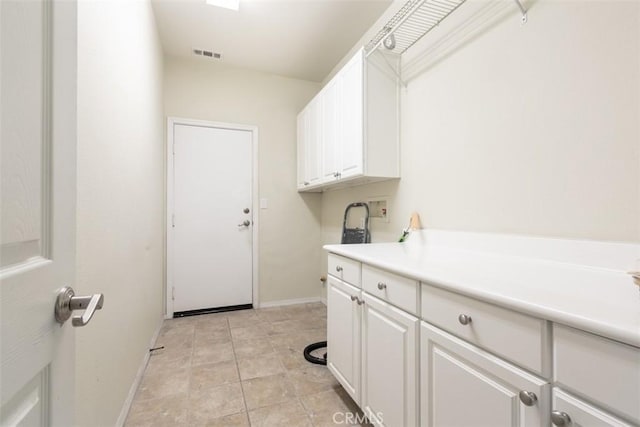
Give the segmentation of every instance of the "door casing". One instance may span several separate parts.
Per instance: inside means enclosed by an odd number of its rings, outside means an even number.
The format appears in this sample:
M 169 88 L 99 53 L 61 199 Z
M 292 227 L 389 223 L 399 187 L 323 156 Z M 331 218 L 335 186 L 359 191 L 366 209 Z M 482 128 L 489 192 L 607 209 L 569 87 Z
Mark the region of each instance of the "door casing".
M 166 189 L 166 199 L 165 214 L 166 230 L 165 237 L 166 241 L 165 296 L 165 318 L 172 318 L 174 313 L 173 300 L 173 264 L 174 260 L 173 253 L 173 223 L 172 219 L 174 202 L 174 165 L 173 161 L 174 147 L 174 125 L 186 125 L 235 130 L 247 131 L 251 132 L 252 169 L 252 204 L 251 209 L 253 213 L 252 238 L 252 282 L 253 304 L 254 308 L 259 308 L 259 266 L 258 253 L 259 243 L 258 239 L 259 233 L 259 215 L 255 212 L 259 204 L 258 146 L 258 126 L 200 120 L 174 117 L 167 117 L 166 171 L 165 181 Z

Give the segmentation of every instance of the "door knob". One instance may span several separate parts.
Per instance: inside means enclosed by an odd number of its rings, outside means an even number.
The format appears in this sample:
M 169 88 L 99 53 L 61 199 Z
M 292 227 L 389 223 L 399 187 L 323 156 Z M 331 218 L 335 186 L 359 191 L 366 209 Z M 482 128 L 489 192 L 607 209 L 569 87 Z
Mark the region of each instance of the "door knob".
M 92 318 L 96 310 L 100 310 L 103 306 L 104 298 L 103 294 L 95 294 L 91 296 L 75 296 L 74 290 L 70 287 L 63 287 L 58 293 L 54 310 L 55 318 L 58 323 L 63 324 L 71 315 L 73 310 L 84 310 L 83 314 L 72 317 L 72 325 L 75 327 L 85 326 Z
M 571 422 L 571 418 L 566 412 L 555 410 L 551 412 L 551 420 L 553 424 L 559 427 L 568 426 Z
M 245 220 L 240 224 L 238 224 L 239 227 L 243 227 L 242 226 L 246 227 L 250 226 L 251 222 L 249 220 Z
M 526 406 L 533 406 L 537 401 L 537 395 L 533 392 L 523 390 L 519 392 L 519 397 L 522 403 Z
M 463 325 L 467 325 L 472 322 L 471 316 L 466 315 L 464 314 L 460 314 L 458 317 L 459 323 L 461 323 Z
M 250 211 L 250 209 L 248 208 L 244 208 L 243 211 L 243 213 L 248 214 Z

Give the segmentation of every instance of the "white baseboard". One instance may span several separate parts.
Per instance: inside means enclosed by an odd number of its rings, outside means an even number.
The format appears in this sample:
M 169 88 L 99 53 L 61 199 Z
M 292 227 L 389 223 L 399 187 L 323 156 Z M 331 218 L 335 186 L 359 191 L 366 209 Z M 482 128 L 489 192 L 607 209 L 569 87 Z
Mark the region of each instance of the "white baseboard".
M 274 301 L 265 302 L 261 302 L 259 306 L 261 308 L 266 308 L 270 307 L 283 306 L 299 304 L 308 303 L 318 302 L 322 302 L 322 297 L 313 297 L 311 298 L 306 298 L 294 299 Z
M 327 299 L 323 297 L 323 298 L 320 299 L 320 303 L 321 301 L 326 307 L 327 305 Z
M 115 426 L 119 427 L 123 427 L 132 405 L 135 395 L 144 375 L 150 357 L 150 353 L 147 349 L 144 356 L 133 383 L 130 389 L 127 397 L 124 403 Z M 155 331 L 149 344 L 149 349 L 154 347 L 160 332 L 164 319 L 162 319 Z

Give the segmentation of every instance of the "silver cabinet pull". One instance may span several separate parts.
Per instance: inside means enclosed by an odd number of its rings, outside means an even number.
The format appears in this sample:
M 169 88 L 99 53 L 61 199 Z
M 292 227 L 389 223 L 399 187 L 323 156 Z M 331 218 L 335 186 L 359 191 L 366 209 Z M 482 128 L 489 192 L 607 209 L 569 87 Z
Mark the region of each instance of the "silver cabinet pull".
M 358 305 L 362 305 L 364 304 L 364 300 L 362 299 L 357 299 L 357 303 Z
M 244 208 L 243 211 L 243 213 L 247 214 L 250 213 L 250 209 L 248 208 Z
M 555 410 L 551 412 L 551 420 L 553 424 L 559 427 L 568 426 L 571 422 L 571 418 L 566 412 Z
M 343 268 L 340 266 L 336 266 L 335 269 L 338 273 L 339 272 L 343 271 Z
M 358 300 L 358 297 L 354 295 L 351 295 L 350 297 L 351 301 L 354 301 Z
M 238 224 L 239 227 L 243 227 L 242 226 L 246 227 L 250 226 L 251 222 L 248 220 L 243 221 L 241 224 Z
M 308 186 L 310 183 L 308 181 L 304 181 L 303 184 L 304 186 Z
M 379 290 L 383 290 L 387 288 L 387 285 L 386 284 L 382 282 L 378 282 L 377 286 Z
M 469 316 L 464 314 L 460 314 L 458 317 L 459 322 L 463 325 L 467 325 L 472 322 L 472 318 Z
M 100 310 L 103 306 L 104 298 L 103 294 L 95 294 L 91 296 L 75 296 L 74 290 L 70 287 L 63 287 L 59 292 L 56 300 L 54 313 L 56 321 L 61 324 L 67 321 L 74 310 L 84 310 L 83 314 L 72 317 L 72 325 L 75 327 L 85 326 L 92 318 L 96 310 Z
M 519 392 L 519 397 L 522 403 L 526 406 L 533 406 L 537 401 L 537 397 L 535 393 L 528 391 L 523 390 Z

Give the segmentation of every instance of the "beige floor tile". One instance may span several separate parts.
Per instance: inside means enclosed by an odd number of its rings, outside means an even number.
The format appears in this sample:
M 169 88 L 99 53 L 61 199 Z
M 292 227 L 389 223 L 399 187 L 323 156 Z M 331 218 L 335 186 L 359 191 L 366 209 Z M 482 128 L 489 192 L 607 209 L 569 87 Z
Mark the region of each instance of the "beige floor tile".
M 160 353 L 155 353 L 151 355 L 145 371 L 145 376 L 152 376 L 163 375 L 171 371 L 178 369 L 190 368 L 192 358 L 191 354 L 191 349 L 189 349 L 189 354 L 184 356 L 176 357 L 170 357 Z
M 255 325 L 243 327 L 231 328 L 231 336 L 234 341 L 240 340 L 244 340 L 262 338 L 266 337 L 267 333 L 263 326 L 256 324 Z
M 228 327 L 222 328 L 196 328 L 194 336 L 194 343 L 198 343 L 204 341 L 227 341 L 231 339 L 230 331 Z
M 229 328 L 229 323 L 226 317 L 222 317 L 215 314 L 208 315 L 202 316 L 202 318 L 196 321 L 195 326 L 196 331 L 201 330 L 224 330 Z
M 212 420 L 200 426 L 204 427 L 248 427 L 250 426 L 247 413 L 243 412 L 236 414 L 230 415 Z M 189 425 L 192 427 L 201 427 L 199 426 Z
M 211 363 L 216 363 L 230 360 L 234 360 L 233 347 L 231 341 L 204 341 L 200 342 L 197 342 L 194 348 L 192 359 L 192 365 L 197 365 Z
M 306 368 L 312 366 L 304 357 L 303 352 L 299 350 L 295 350 L 287 348 L 275 350 L 277 354 L 282 364 L 286 371 L 291 370 L 298 370 Z
M 243 359 L 237 361 L 241 379 L 244 380 L 261 377 L 264 377 L 273 375 L 283 373 L 284 369 L 276 353 L 269 353 L 256 357 Z
M 286 320 L 290 319 L 290 316 L 288 312 L 284 310 L 279 307 L 275 307 L 271 308 L 261 309 L 256 310 L 257 316 L 261 322 L 274 322 Z
M 315 365 L 311 365 L 301 370 L 287 371 L 287 377 L 294 387 L 297 396 L 304 396 L 314 394 L 325 391 L 337 389 L 341 387 L 338 382 L 325 366 Z
M 299 350 L 301 353 L 305 347 L 309 344 L 315 342 L 311 336 L 299 334 L 297 333 L 286 333 L 274 335 L 270 335 L 269 339 L 275 350 L 283 349 Z
M 193 346 L 194 334 L 191 332 L 186 332 L 184 333 L 177 333 L 163 334 L 159 335 L 155 343 L 155 347 L 163 346 L 166 348 L 180 348 L 191 347 Z
M 298 331 L 302 329 L 302 325 L 301 321 L 297 320 L 290 319 L 286 320 L 274 322 L 270 323 L 270 335 L 275 335 L 285 333 L 290 333 L 293 331 Z
M 161 398 L 141 401 L 135 400 L 132 405 L 129 414 L 125 423 L 125 427 L 171 427 L 181 425 L 188 425 L 188 409 L 186 392 L 184 394 Z
M 234 383 L 197 391 L 191 390 L 189 397 L 189 421 L 190 425 L 205 425 L 219 418 L 245 411 L 245 408 L 240 383 Z
M 310 418 L 314 427 L 329 427 L 338 426 L 361 427 L 372 427 L 361 412 L 344 411 L 335 411 L 337 412 L 319 413 L 309 417 Z
M 163 375 L 154 375 L 144 376 L 136 394 L 136 399 L 140 400 L 157 399 L 187 392 L 189 377 L 189 368 L 167 370 Z
M 233 345 L 236 359 L 240 360 L 242 359 L 255 357 L 273 352 L 274 350 L 268 338 L 256 338 L 258 339 L 240 340 L 234 341 Z
M 255 378 L 250 380 L 242 381 L 242 386 L 247 407 L 250 410 L 285 402 L 294 398 L 295 394 L 292 386 L 287 380 L 284 374 L 267 377 Z
M 344 390 L 339 388 L 318 393 L 300 397 L 301 401 L 308 413 L 312 418 L 318 414 L 335 413 L 333 412 L 357 411 L 357 406 Z
M 258 320 L 255 310 L 252 309 L 248 310 L 242 310 L 227 312 L 226 315 L 229 321 L 230 327 L 240 327 L 257 322 Z
M 202 390 L 225 384 L 237 382 L 240 380 L 236 363 L 233 359 L 228 361 L 194 366 L 191 370 L 189 387 L 191 391 L 196 390 L 194 391 Z
M 304 408 L 298 400 L 294 399 L 283 403 L 253 410 L 249 412 L 249 418 L 252 427 L 311 427 L 311 422 Z

